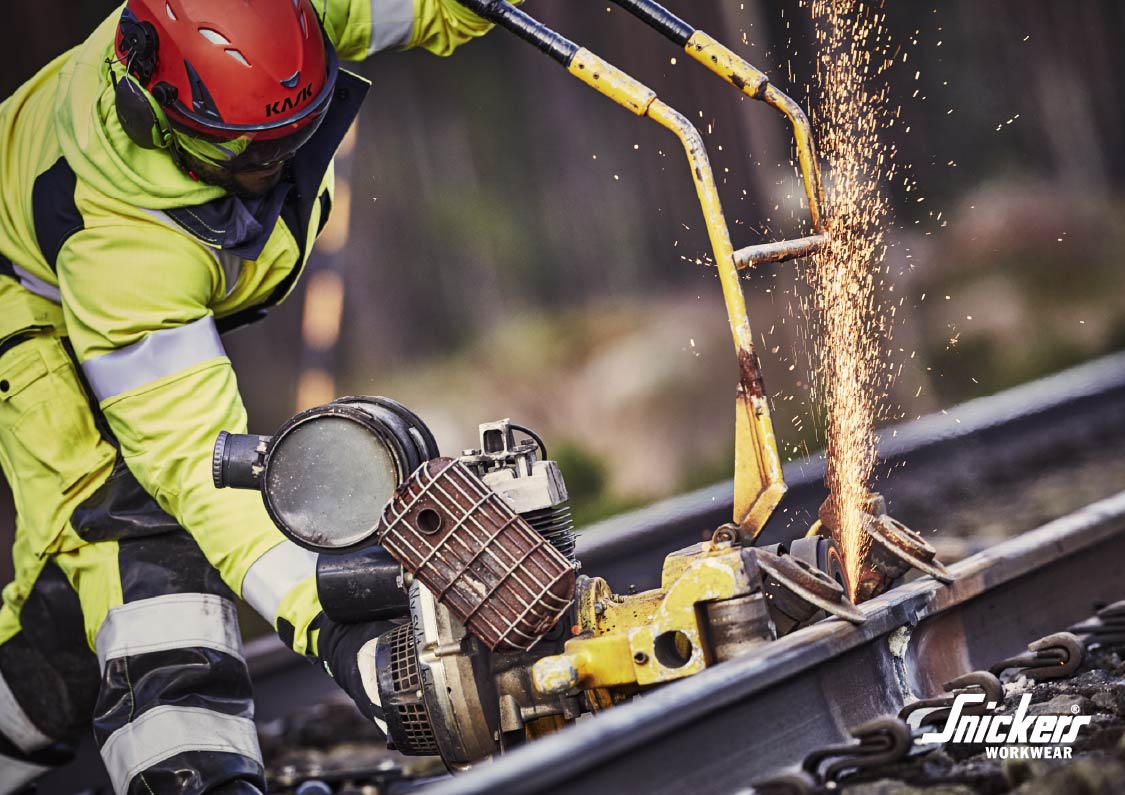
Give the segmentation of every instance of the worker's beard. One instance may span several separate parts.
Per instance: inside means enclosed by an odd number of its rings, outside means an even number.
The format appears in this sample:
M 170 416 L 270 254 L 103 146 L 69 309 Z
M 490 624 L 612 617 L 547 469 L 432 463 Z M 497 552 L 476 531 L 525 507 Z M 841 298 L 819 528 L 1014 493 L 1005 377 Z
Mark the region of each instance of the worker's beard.
M 233 195 L 243 198 L 255 198 L 268 194 L 282 181 L 287 164 L 281 161 L 267 168 L 236 171 L 221 168 L 210 164 L 185 152 L 179 151 L 179 157 L 181 168 L 194 178 L 206 184 L 221 188 Z

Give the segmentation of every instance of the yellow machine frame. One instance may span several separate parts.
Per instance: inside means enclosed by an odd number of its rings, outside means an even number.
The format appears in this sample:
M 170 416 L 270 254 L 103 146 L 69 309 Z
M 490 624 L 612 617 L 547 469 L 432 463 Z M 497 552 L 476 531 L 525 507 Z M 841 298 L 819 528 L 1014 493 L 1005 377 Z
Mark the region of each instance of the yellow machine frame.
M 739 367 L 736 407 L 733 522 L 737 530 L 666 557 L 660 588 L 637 594 L 615 595 L 601 578 L 579 578 L 577 622 L 562 654 L 540 659 L 533 668 L 533 681 L 539 692 L 558 694 L 585 690 L 594 709 L 606 706 L 644 687 L 689 676 L 716 662 L 707 640 L 705 604 L 747 596 L 760 588 L 741 553 L 741 544 L 756 539 L 787 490 L 738 271 L 766 262 L 777 262 L 813 253 L 825 243 L 822 186 L 811 126 L 800 106 L 770 83 L 766 75 L 703 31 L 693 30 L 651 0 L 613 0 L 682 45 L 689 56 L 749 97 L 763 101 L 787 117 L 792 128 L 814 234 L 798 239 L 734 248 L 701 132 L 682 114 L 658 98 L 655 91 L 587 49 L 575 45 L 502 0 L 460 0 L 464 5 L 520 36 L 563 64 L 571 75 L 637 116 L 648 118 L 677 135 L 688 158 L 720 280 Z M 674 637 L 679 653 L 667 648 L 668 639 Z
M 794 129 L 798 158 L 815 234 L 795 240 L 734 249 L 711 166 L 700 132 L 685 116 L 658 98 L 654 91 L 585 48 L 579 49 L 567 69 L 572 75 L 638 116 L 648 117 L 678 136 L 687 154 L 718 271 L 739 366 L 736 418 L 733 522 L 752 538 L 757 536 L 786 492 L 777 445 L 738 271 L 765 262 L 775 262 L 811 254 L 826 242 L 822 227 L 822 188 L 810 122 L 797 104 L 770 83 L 764 74 L 702 31 L 695 32 L 686 47 L 687 54 L 751 98 L 762 100 L 786 115 Z

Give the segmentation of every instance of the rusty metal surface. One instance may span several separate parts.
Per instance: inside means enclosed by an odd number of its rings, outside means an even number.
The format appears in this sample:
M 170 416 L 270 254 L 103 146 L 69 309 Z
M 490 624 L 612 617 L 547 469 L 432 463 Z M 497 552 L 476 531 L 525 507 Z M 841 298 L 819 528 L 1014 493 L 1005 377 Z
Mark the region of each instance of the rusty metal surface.
M 765 592 L 777 606 L 786 606 L 783 612 L 800 623 L 809 618 L 819 609 L 850 622 L 861 623 L 866 619 L 863 613 L 845 597 L 843 587 L 825 573 L 805 561 L 790 555 L 780 555 L 761 549 L 754 549 L 743 554 L 755 554 L 758 567 L 768 576 L 764 578 Z M 808 612 L 804 616 L 793 611 L 794 602 Z
M 808 256 L 820 250 L 827 241 L 827 235 L 819 234 L 790 240 L 786 240 L 753 245 L 739 249 L 734 252 L 736 267 L 741 270 L 765 263 L 777 263 Z
M 575 567 L 463 464 L 454 459 L 436 458 L 421 466 L 398 491 L 384 513 L 378 541 L 480 640 L 497 651 L 526 651 L 556 624 L 573 602 L 576 576 Z
M 436 795 L 641 791 L 653 793 L 728 793 L 747 786 L 755 778 L 797 762 L 813 749 L 845 739 L 850 729 L 879 716 L 896 713 L 909 698 L 942 694 L 943 683 L 1026 648 L 1027 642 L 1090 614 L 1096 603 L 1120 597 L 1119 561 L 1125 558 L 1125 496 L 1124 492 L 949 567 L 956 583 L 947 587 L 928 577 L 900 587 L 861 606 L 868 620 L 858 627 L 834 620 L 808 627 L 750 653 L 619 707 L 477 770 L 426 789 Z

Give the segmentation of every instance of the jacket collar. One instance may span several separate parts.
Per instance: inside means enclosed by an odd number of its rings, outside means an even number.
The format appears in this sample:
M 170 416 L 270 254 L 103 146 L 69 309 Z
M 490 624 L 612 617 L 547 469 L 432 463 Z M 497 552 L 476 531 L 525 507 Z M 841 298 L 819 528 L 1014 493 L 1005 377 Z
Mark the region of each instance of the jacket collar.
M 370 85 L 367 80 L 343 70 L 339 73 L 335 96 L 317 132 L 297 153 L 289 169 L 290 177 L 265 196 L 249 200 L 229 195 L 198 205 L 168 210 L 167 214 L 181 227 L 205 244 L 251 261 L 258 259 L 273 233 L 290 193 L 294 192 L 299 223 L 307 224 L 325 174 L 335 154 L 359 112 Z M 293 233 L 300 241 L 304 241 L 306 231 L 293 229 Z

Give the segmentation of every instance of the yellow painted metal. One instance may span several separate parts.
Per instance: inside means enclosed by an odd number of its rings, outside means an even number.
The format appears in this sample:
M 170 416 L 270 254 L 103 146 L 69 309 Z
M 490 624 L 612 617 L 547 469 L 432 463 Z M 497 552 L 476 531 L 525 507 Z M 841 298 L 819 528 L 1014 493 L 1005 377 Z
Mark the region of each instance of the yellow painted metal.
M 711 243 L 739 362 L 739 381 L 736 396 L 734 503 L 733 521 L 753 536 L 757 536 L 786 491 L 775 437 L 759 361 L 754 349 L 748 316 L 730 237 L 711 167 L 700 133 L 683 115 L 658 99 L 650 105 L 648 115 L 680 138 L 688 157 Z
M 594 688 L 608 688 L 637 682 L 637 678 L 628 635 L 622 634 L 568 640 L 563 654 L 542 658 L 535 662 L 532 671 L 533 682 L 538 691 L 545 694 L 560 694 L 572 691 Z
M 752 98 L 759 98 L 769 83 L 768 76 L 747 62 L 720 42 L 701 30 L 697 30 L 685 45 L 685 49 L 691 57 Z
M 753 537 L 757 537 L 788 490 L 781 473 L 781 465 L 765 396 L 744 397 L 741 392 L 736 397 L 734 505 L 734 521 Z
M 705 614 L 700 608 L 705 603 L 731 598 L 749 593 L 752 584 L 742 562 L 741 551 L 726 544 L 715 547 L 706 543 L 694 554 L 680 556 L 690 558 L 688 565 L 676 574 L 670 572 L 662 578 L 663 598 L 653 621 L 630 631 L 629 639 L 634 655 L 641 653 L 647 658 L 645 663 L 636 665 L 637 683 L 643 686 L 682 678 L 699 672 L 713 662 L 708 644 Z M 675 556 L 670 556 L 665 563 L 677 567 L 688 561 L 674 561 Z
M 622 688 L 629 685 L 646 686 L 691 676 L 714 662 L 708 644 L 702 605 L 750 593 L 752 585 L 739 549 L 727 543 L 714 545 L 708 542 L 669 555 L 665 561 L 660 589 L 625 596 L 613 595 L 605 581 L 597 578 L 584 581 L 578 600 L 578 636 L 567 642 L 562 654 L 538 659 L 531 672 L 535 688 L 545 694 L 559 694 L 581 690 Z
M 686 117 L 656 97 L 655 92 L 608 62 L 583 48 L 579 50 L 569 66 L 570 73 L 607 97 L 636 114 L 647 116 L 676 135 L 683 145 L 695 184 L 721 285 L 739 365 L 739 381 L 736 397 L 734 492 L 734 521 L 753 537 L 759 533 L 786 491 L 758 358 L 754 349 L 748 315 L 734 256 L 734 251 L 708 155 L 701 134 Z M 729 69 L 737 80 L 763 85 L 764 75 L 715 42 L 707 42 L 706 48 L 725 69 Z
M 652 621 L 658 610 L 663 595 L 660 590 L 652 590 L 626 596 L 620 596 L 612 593 L 607 583 L 602 578 L 592 578 L 582 590 L 578 602 L 579 610 L 577 620 L 579 634 L 608 635 L 628 631 L 637 626 Z
M 570 74 L 637 115 L 644 116 L 652 102 L 657 98 L 655 92 L 629 75 L 585 48 L 580 48 L 567 68 Z
M 786 116 L 793 130 L 800 169 L 814 230 L 819 233 L 824 231 L 822 210 L 824 203 L 823 188 L 812 129 L 806 114 L 796 102 L 770 83 L 767 76 L 703 31 L 696 31 L 684 47 L 688 55 L 748 96 L 765 102 Z

